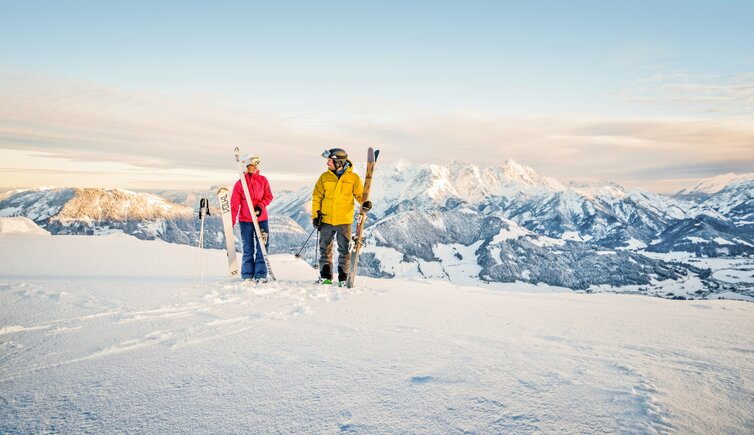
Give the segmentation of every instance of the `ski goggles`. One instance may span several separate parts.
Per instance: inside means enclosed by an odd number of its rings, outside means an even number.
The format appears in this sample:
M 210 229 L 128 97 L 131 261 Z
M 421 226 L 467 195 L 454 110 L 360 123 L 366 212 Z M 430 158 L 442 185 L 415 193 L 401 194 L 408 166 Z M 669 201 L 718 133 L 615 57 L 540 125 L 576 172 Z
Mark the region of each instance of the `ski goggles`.
M 322 157 L 327 158 L 325 159 L 340 160 L 346 160 L 347 158 L 346 152 L 341 149 L 337 148 L 336 149 L 326 150 L 322 153 Z M 342 153 L 341 157 L 340 155 L 339 157 L 337 153 Z
M 241 161 L 241 162 L 243 166 L 247 166 L 251 165 L 258 166 L 260 163 L 260 157 L 258 156 L 245 156 Z

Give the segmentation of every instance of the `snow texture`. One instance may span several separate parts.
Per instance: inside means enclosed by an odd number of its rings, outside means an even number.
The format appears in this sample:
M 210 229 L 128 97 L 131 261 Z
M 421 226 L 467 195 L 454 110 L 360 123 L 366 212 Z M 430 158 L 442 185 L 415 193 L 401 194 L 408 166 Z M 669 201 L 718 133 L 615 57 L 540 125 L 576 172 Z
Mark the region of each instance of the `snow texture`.
M 84 432 L 217 433 L 336 433 L 712 433 L 751 434 L 754 425 L 754 304 L 738 301 L 682 301 L 614 294 L 576 294 L 567 290 L 526 284 L 454 285 L 444 281 L 359 278 L 354 290 L 312 284 L 317 271 L 289 254 L 271 256 L 278 282 L 256 286 L 226 279 L 227 263 L 222 251 L 204 251 L 204 285 L 191 285 L 198 248 L 138 239 L 122 234 L 99 237 L 0 235 L 0 433 Z M 472 272 L 465 261 L 472 247 L 449 244 L 435 249 L 435 255 L 452 258 L 460 275 Z

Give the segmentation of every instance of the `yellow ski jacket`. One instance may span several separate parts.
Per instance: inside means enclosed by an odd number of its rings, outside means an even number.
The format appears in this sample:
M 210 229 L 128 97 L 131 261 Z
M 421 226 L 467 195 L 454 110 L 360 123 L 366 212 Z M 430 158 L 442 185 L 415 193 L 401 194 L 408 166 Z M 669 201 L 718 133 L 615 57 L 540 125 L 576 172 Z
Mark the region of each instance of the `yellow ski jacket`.
M 349 160 L 347 170 L 338 178 L 336 174 L 329 170 L 323 173 L 319 178 L 313 190 L 312 197 L 312 219 L 317 218 L 317 212 L 321 211 L 323 215 L 322 222 L 333 225 L 352 224 L 354 217 L 354 200 L 362 203 L 363 185 L 359 175 L 352 171 L 352 165 Z

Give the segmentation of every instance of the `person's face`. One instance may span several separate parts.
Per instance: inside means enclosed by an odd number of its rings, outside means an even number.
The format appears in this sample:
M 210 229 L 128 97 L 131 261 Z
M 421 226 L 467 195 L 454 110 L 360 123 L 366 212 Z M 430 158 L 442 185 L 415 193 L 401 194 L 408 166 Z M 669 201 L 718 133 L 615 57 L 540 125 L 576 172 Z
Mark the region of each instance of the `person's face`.
M 257 170 L 257 165 L 253 164 L 249 164 L 247 167 L 247 171 L 248 173 L 252 173 Z
M 334 160 L 329 158 L 325 161 L 327 162 L 327 166 L 329 170 L 335 170 L 335 167 Z

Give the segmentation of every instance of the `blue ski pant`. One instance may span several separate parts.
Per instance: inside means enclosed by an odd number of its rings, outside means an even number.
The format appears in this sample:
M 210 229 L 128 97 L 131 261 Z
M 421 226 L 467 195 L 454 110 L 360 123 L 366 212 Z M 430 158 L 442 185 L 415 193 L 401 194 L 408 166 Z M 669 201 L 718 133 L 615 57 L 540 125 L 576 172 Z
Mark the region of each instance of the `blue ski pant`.
M 241 275 L 243 279 L 249 278 L 256 279 L 266 278 L 268 273 L 263 254 L 259 245 L 259 240 L 255 232 L 253 222 L 239 222 L 243 246 L 243 252 L 241 270 Z M 265 248 L 269 248 L 269 229 L 268 220 L 258 222 L 261 231 L 266 241 Z

